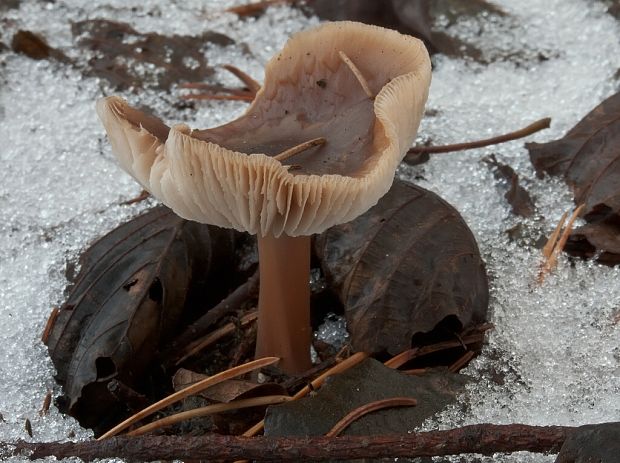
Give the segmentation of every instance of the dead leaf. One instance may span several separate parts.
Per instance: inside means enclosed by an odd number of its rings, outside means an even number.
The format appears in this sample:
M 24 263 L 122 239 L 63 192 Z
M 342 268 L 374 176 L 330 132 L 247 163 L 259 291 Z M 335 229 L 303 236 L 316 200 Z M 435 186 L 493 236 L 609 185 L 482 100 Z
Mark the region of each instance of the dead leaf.
M 354 422 L 344 431 L 343 435 L 370 435 L 396 433 L 406 433 L 421 425 L 424 420 L 442 409 L 455 400 L 456 395 L 463 390 L 467 381 L 467 377 L 442 370 L 430 372 L 420 376 L 408 376 L 396 370 L 386 367 L 374 359 L 366 359 L 365 361 L 344 372 L 334 376 L 312 396 L 280 405 L 269 407 L 265 418 L 265 436 L 297 436 L 324 435 L 342 418 L 354 409 L 374 401 L 395 397 L 409 397 L 417 399 L 417 406 L 413 407 L 388 409 L 369 414 Z
M 483 159 L 487 164 L 494 168 L 495 177 L 507 182 L 509 186 L 504 196 L 508 202 L 512 207 L 512 211 L 517 215 L 524 217 L 531 217 L 535 211 L 535 205 L 529 194 L 519 183 L 519 177 L 512 167 L 499 162 L 493 154 Z
M 229 259 L 232 254 L 232 234 L 216 227 L 209 227 L 181 219 L 162 205 L 117 228 L 93 244 L 80 258 L 81 270 L 68 298 L 62 306 L 49 333 L 47 345 L 58 373 L 57 378 L 64 387 L 64 410 L 75 417 L 86 427 L 105 426 L 105 418 L 124 408 L 108 390 L 108 384 L 113 378 L 129 388 L 140 390 L 148 378 L 147 371 L 161 342 L 174 335 L 180 318 L 188 305 L 203 298 L 204 282 L 210 280 L 212 299 L 218 300 L 226 287 L 216 280 L 221 272 L 227 273 L 223 256 Z
M 24 30 L 18 30 L 12 38 L 11 47 L 14 52 L 23 54 L 33 59 L 38 60 L 53 58 L 63 62 L 69 62 L 69 60 L 65 54 L 60 51 L 55 49 L 48 45 L 47 41 L 41 36 L 30 31 Z
M 105 79 L 118 89 L 149 86 L 162 89 L 168 89 L 175 83 L 202 81 L 213 74 L 213 69 L 209 66 L 201 48 L 210 43 L 226 46 L 235 42 L 227 36 L 214 32 L 206 32 L 199 36 L 166 36 L 155 33 L 139 33 L 128 24 L 100 19 L 80 21 L 72 24 L 72 31 L 78 45 L 95 53 L 88 61 L 88 68 L 84 73 Z
M 454 329 L 478 324 L 485 319 L 488 303 L 488 284 L 484 266 L 473 235 L 457 211 L 436 195 L 417 186 L 396 180 L 390 191 L 369 211 L 351 222 L 331 228 L 316 239 L 315 248 L 328 282 L 337 292 L 343 304 L 354 350 L 369 352 L 386 352 L 395 355 L 411 347 L 412 337 L 417 333 L 429 333 L 441 322 L 451 318 L 458 320 Z
M 598 251 L 608 254 L 620 255 L 620 248 L 616 240 L 605 238 L 608 233 L 620 235 L 620 93 L 616 93 L 597 106 L 561 139 L 546 143 L 526 143 L 532 163 L 540 177 L 545 173 L 555 176 L 562 176 L 574 193 L 575 204 L 585 204 L 583 216 L 586 221 L 599 225 L 577 230 L 573 234 L 579 233 Z M 577 236 L 571 241 L 578 242 L 583 239 Z M 577 249 L 574 245 L 568 249 Z M 594 253 L 588 251 L 585 255 Z
M 612 220 L 607 221 L 603 220 L 581 226 L 574 230 L 565 245 L 565 251 L 572 255 L 587 259 L 595 257 L 599 263 L 611 266 L 620 265 L 620 223 Z
M 306 4 L 308 9 L 322 19 L 333 20 L 352 20 L 394 29 L 402 33 L 412 35 L 424 40 L 431 53 L 440 53 L 452 56 L 468 56 L 478 60 L 481 59 L 481 52 L 475 47 L 436 29 L 434 25 L 437 20 L 441 18 L 443 22 L 454 23 L 458 18 L 475 16 L 481 14 L 504 16 L 503 10 L 483 0 L 472 0 L 465 2 L 454 0 L 390 0 L 386 1 L 366 0 L 308 0 Z
M 281 385 L 274 383 L 256 383 L 251 381 L 231 379 L 212 386 L 205 390 L 200 392 L 200 396 L 212 402 L 227 403 L 239 399 L 243 399 L 273 395 L 286 395 L 286 391 Z M 173 377 L 173 385 L 176 392 L 197 382 L 207 378 L 209 376 L 181 368 L 177 371 Z

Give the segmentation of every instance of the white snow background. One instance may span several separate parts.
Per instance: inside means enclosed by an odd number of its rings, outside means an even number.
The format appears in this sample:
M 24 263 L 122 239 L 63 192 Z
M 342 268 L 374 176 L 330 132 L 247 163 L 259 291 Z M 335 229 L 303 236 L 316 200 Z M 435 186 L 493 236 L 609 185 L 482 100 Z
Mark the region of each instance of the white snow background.
M 464 372 L 475 378 L 457 404 L 425 424 L 426 429 L 448 428 L 476 422 L 576 425 L 620 420 L 620 327 L 612 321 L 620 309 L 620 270 L 582 261 L 571 266 L 564 256 L 557 269 L 541 287 L 534 284 L 540 259 L 539 252 L 530 245 L 509 240 L 505 231 L 521 221 L 532 242 L 542 233 L 550 233 L 563 213 L 574 208 L 570 192 L 561 180 L 536 178 L 522 140 L 474 151 L 436 155 L 426 165 L 402 168 L 398 174 L 436 192 L 459 210 L 475 234 L 487 266 L 491 287 L 491 321 L 496 325 L 483 352 Z M 48 389 L 58 396 L 53 367 L 40 337 L 51 308 L 63 302 L 66 265 L 98 237 L 155 203 L 151 200 L 131 207 L 118 204 L 139 194 L 139 186 L 117 166 L 94 110 L 94 101 L 108 91 L 105 84 L 60 64 L 5 52 L 0 54 L 0 418 L 0 442 L 21 439 L 40 441 L 90 437 L 91 433 L 52 407 L 48 415 L 38 415 Z M 530 138 L 538 142 L 559 138 L 604 98 L 617 91 L 618 80 L 613 77 L 620 67 L 620 25 L 594 0 L 503 0 L 494 2 L 510 14 L 507 18 L 462 19 L 448 31 L 481 48 L 491 63 L 483 65 L 436 55 L 428 109 L 433 111 L 421 122 L 420 139 L 443 144 L 472 140 L 512 131 L 547 115 L 553 118 L 552 127 Z M 73 55 L 71 21 L 102 18 L 128 22 L 140 32 L 197 35 L 207 30 L 222 32 L 237 41 L 237 46 L 205 48 L 210 64 L 232 63 L 262 81 L 263 65 L 291 34 L 319 22 L 287 7 L 272 7 L 260 18 L 241 21 L 234 15 L 221 13 L 226 7 L 244 1 L 82 0 L 22 1 L 20 7 L 0 13 L 0 40 L 7 44 L 18 28 L 42 33 L 51 45 L 82 61 L 89 57 Z M 180 94 L 149 91 L 123 94 L 131 103 L 151 106 L 169 123 L 182 121 L 199 128 L 217 125 L 243 112 L 244 103 L 199 103 L 197 112 L 174 111 L 169 104 Z M 492 153 L 515 169 L 538 206 L 538 216 L 524 221 L 511 213 L 500 186 L 481 158 Z M 552 462 L 555 457 L 521 453 L 481 461 L 516 462 Z M 217 74 L 222 83 L 236 85 L 235 79 L 223 72 Z M 254 57 L 239 52 L 240 43 L 246 43 Z M 32 422 L 33 438 L 26 435 L 25 419 Z M 494 380 L 497 372 L 504 378 L 500 385 Z M 454 461 L 474 461 L 461 456 Z

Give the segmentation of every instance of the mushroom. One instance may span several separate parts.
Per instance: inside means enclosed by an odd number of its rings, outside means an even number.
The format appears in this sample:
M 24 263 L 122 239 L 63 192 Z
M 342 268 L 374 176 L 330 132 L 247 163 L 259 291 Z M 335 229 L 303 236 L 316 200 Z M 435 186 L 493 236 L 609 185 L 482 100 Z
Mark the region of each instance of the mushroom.
M 122 98 L 110 97 L 98 100 L 97 110 L 121 166 L 149 192 L 184 218 L 256 234 L 258 239 L 260 280 L 258 329 L 256 356 L 279 356 L 281 370 L 293 374 L 309 369 L 311 335 L 309 301 L 310 235 L 355 218 L 370 208 L 389 190 L 397 167 L 415 137 L 430 86 L 430 60 L 422 41 L 388 29 L 352 22 L 332 22 L 294 35 L 266 67 L 264 85 L 245 114 L 230 123 L 206 130 L 192 130 L 186 125 L 167 126 L 158 119 L 131 108 Z

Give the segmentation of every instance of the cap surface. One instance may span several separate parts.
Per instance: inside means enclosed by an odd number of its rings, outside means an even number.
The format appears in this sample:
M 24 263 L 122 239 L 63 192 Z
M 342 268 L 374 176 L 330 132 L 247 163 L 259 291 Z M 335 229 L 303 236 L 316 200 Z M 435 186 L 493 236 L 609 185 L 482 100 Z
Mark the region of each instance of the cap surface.
M 170 128 L 157 119 L 132 108 L 122 98 L 110 97 L 98 101 L 97 110 L 121 165 L 146 189 L 184 218 L 253 233 L 297 236 L 321 232 L 333 225 L 350 221 L 374 205 L 390 188 L 396 168 L 414 139 L 424 108 L 430 83 L 430 61 L 426 49 L 419 40 L 388 29 L 352 22 L 333 22 L 293 35 L 280 53 L 270 60 L 265 70 L 265 83 L 244 115 L 228 124 L 210 129 L 193 131 L 183 124 Z M 307 149 L 281 162 L 273 157 L 291 147 L 319 137 L 326 139 L 324 144 Z M 366 81 L 373 98 L 369 97 L 352 70 L 341 57 L 344 52 Z

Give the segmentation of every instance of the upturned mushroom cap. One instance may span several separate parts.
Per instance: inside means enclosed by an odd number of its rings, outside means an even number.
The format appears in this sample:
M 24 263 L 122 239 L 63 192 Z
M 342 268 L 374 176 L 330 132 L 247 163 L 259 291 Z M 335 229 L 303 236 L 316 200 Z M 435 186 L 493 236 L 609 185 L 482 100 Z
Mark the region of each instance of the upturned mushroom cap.
M 168 127 L 157 119 L 132 108 L 122 98 L 112 97 L 101 99 L 96 107 L 120 163 L 142 186 L 184 218 L 253 233 L 296 236 L 319 233 L 336 224 L 350 221 L 373 206 L 390 188 L 397 167 L 415 137 L 427 97 L 430 83 L 430 60 L 424 45 L 418 39 L 390 30 L 354 22 L 333 22 L 296 34 L 266 66 L 264 85 L 245 114 L 226 125 L 206 130 L 191 130 L 185 125 Z M 319 137 L 327 140 L 323 145 L 312 147 L 281 162 L 273 157 L 294 146 Z M 366 81 L 373 98 L 368 95 L 343 57 L 343 53 L 352 61 Z

